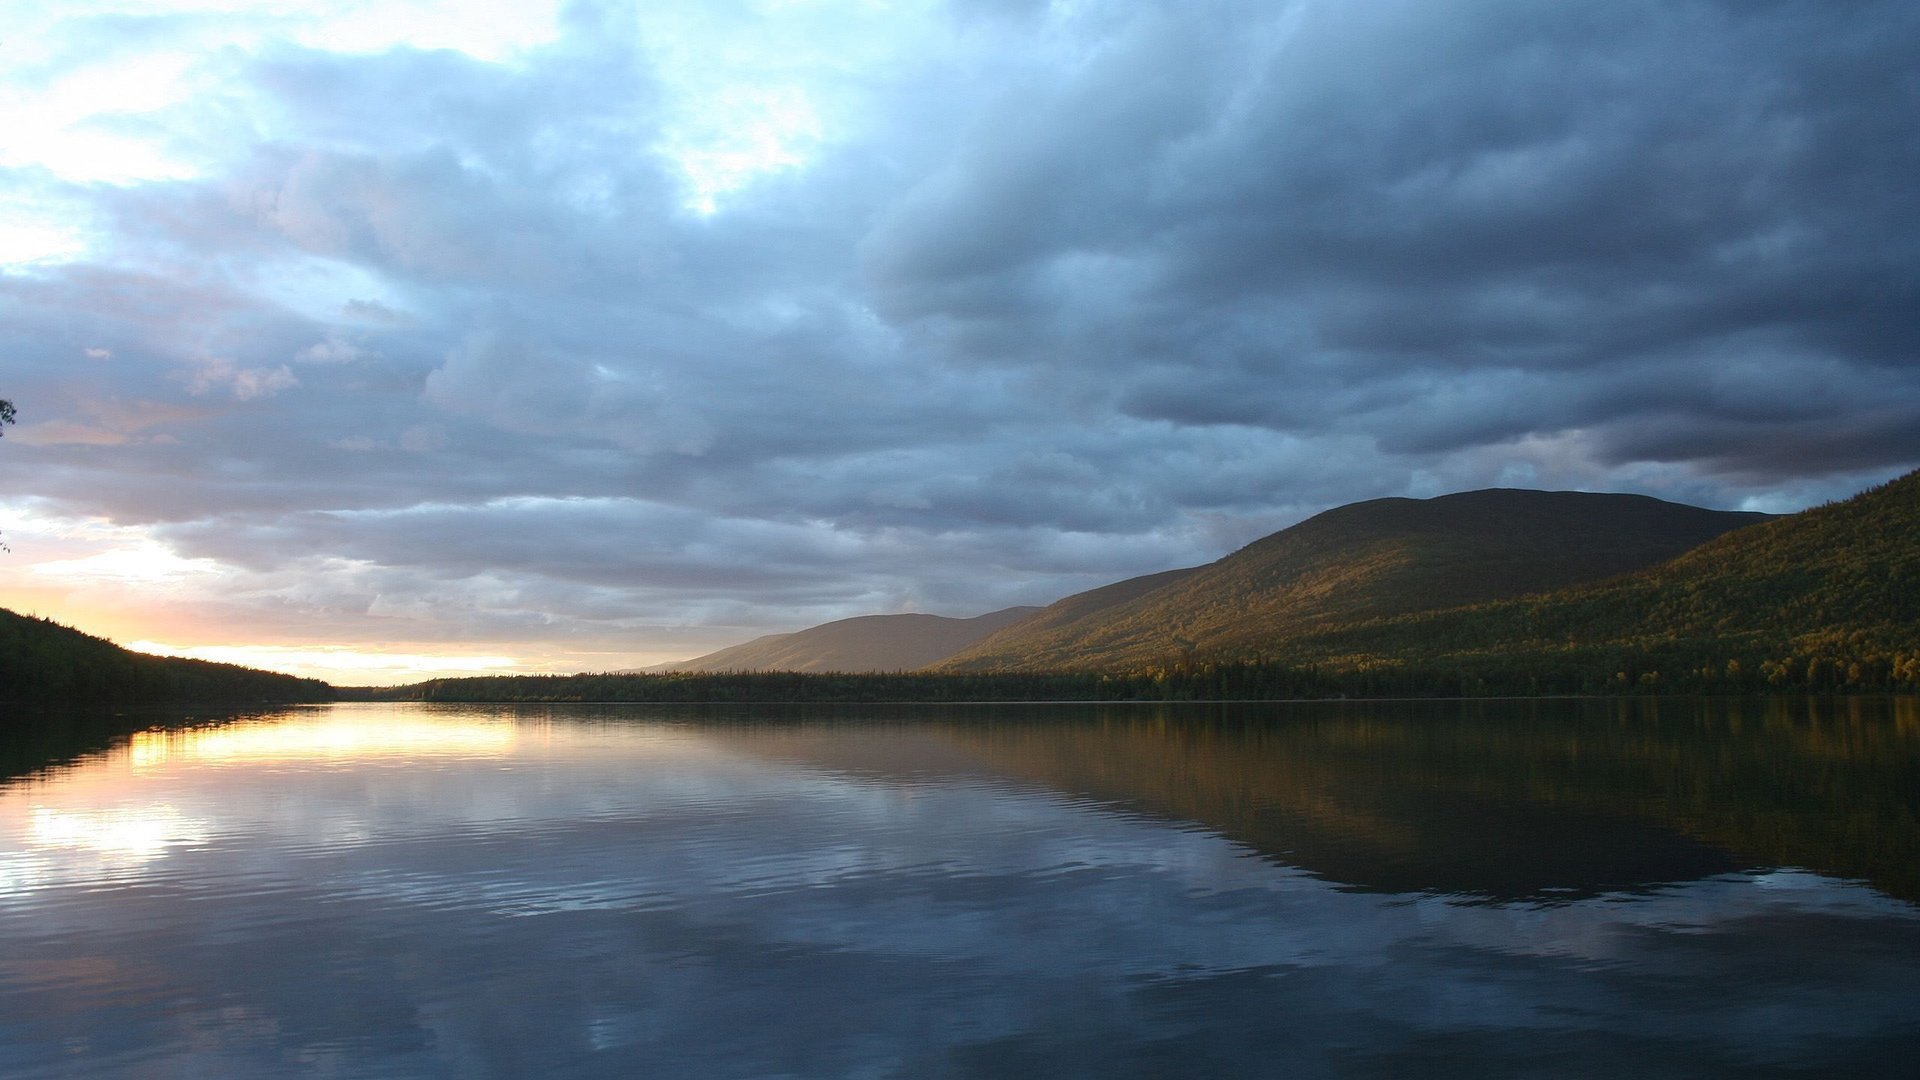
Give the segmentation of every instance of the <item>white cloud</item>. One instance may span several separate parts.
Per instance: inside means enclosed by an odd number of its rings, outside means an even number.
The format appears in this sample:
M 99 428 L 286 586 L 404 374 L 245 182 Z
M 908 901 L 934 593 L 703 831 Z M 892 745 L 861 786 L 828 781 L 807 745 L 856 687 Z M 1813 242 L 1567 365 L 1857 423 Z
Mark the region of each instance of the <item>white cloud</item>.
M 282 391 L 299 385 L 299 380 L 285 364 L 272 367 L 243 367 L 228 358 L 210 357 L 197 362 L 186 378 L 190 393 L 203 395 L 225 388 L 236 401 L 247 401 L 274 396 Z
M 676 134 L 660 150 L 677 164 L 687 179 L 687 206 L 698 214 L 711 215 L 717 212 L 722 198 L 742 188 L 763 174 L 805 165 L 823 135 L 821 124 L 803 89 L 729 87 L 713 105 L 700 128 Z
M 0 223 L 0 271 L 41 263 L 68 262 L 86 251 L 85 241 L 77 230 L 52 223 L 14 220 Z
M 341 364 L 350 363 L 368 358 L 370 353 L 365 349 L 336 335 L 331 335 L 326 339 L 308 346 L 297 353 L 293 358 L 296 362 L 316 364 Z
M 170 154 L 164 140 L 131 130 L 125 121 L 136 120 L 185 100 L 190 91 L 188 74 L 194 59 L 181 52 L 153 52 L 116 55 L 71 66 L 42 81 L 0 76 L 0 111 L 9 117 L 7 138 L 0 141 L 0 168 L 42 168 L 69 182 L 129 184 L 143 181 L 187 179 L 199 173 L 195 166 Z

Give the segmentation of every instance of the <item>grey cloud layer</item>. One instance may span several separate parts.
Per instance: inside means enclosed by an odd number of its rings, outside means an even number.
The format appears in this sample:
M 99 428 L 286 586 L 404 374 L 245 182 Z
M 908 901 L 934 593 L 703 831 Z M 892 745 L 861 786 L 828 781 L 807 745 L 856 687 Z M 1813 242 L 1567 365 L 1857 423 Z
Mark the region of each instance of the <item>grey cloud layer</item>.
M 1065 354 L 1126 388 L 1120 407 L 1140 417 L 1366 431 L 1391 451 L 1424 452 L 1663 414 L 1672 423 L 1749 420 L 1756 407 L 1798 420 L 1845 422 L 1852 409 L 1893 396 L 1914 416 L 1916 210 L 1920 146 L 1904 119 L 1916 104 L 1908 57 L 1920 30 L 1912 11 L 1808 6 L 1616 5 L 1597 15 L 1532 4 L 1312 6 L 1258 34 L 1204 6 L 1138 17 L 1072 79 L 1021 88 L 1005 109 L 1020 118 L 971 143 L 902 203 L 866 246 L 880 298 L 902 318 L 954 323 L 965 340 L 1007 343 L 1021 361 Z M 1608 465 L 1649 457 L 1791 476 L 1772 440 L 1733 434 L 1693 454 L 1610 437 Z M 1912 440 L 1841 455 L 1810 445 L 1812 471 L 1900 466 L 1913 460 Z M 1128 304 L 1099 312 L 1093 332 L 1073 318 L 1116 284 Z M 1793 371 L 1824 364 L 1839 378 L 1810 386 Z M 1465 406 L 1432 410 L 1434 385 Z
M 166 522 L 173 543 L 263 568 L 317 549 L 413 574 L 422 598 L 495 574 L 585 622 L 628 603 L 667 623 L 728 607 L 733 620 L 778 628 L 887 601 L 965 613 L 1206 558 L 1314 510 L 1353 499 L 1502 482 L 1634 489 L 1721 504 L 1837 495 L 1920 461 L 1920 177 L 1918 11 L 1907 3 L 1216 3 L 956 4 L 946 44 L 850 80 L 861 125 L 831 129 L 809 164 L 760 175 L 703 218 L 685 210 L 680 175 L 657 150 L 667 93 L 619 5 L 576 7 L 561 40 L 508 66 L 413 50 L 344 57 L 286 47 L 220 56 L 228 89 L 193 103 L 193 130 L 233 140 L 222 167 L 196 181 L 85 189 L 19 169 L 0 183 L 90 207 L 107 242 L 89 262 L 0 277 L 0 308 L 12 337 L 5 390 L 27 420 L 0 462 L 10 488 L 125 521 Z

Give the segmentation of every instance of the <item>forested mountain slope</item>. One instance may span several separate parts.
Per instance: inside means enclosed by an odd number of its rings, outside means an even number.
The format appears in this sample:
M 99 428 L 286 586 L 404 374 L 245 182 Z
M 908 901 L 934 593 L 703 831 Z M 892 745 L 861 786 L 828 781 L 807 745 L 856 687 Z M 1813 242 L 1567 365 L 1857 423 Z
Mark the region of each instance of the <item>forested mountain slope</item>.
M 1203 567 L 1191 567 L 1135 577 L 1071 595 L 1043 608 L 973 644 L 954 657 L 956 663 L 962 656 L 997 656 L 1018 652 L 1026 643 L 1058 633 L 1073 633 L 1072 628 L 1102 611 L 1130 602 L 1199 571 Z
M 1078 618 L 1019 623 L 936 666 L 939 671 L 1126 669 L 1198 658 L 1284 658 L 1293 639 L 1361 622 L 1518 596 L 1613 576 L 1659 563 L 1735 529 L 1766 522 L 1768 515 L 1710 510 L 1634 495 L 1492 489 L 1419 500 L 1396 498 L 1369 501 L 1333 509 L 1122 602 L 1093 607 Z
M 133 704 L 327 701 L 333 699 L 334 689 L 323 682 L 237 666 L 140 654 L 51 621 L 0 609 L 0 701 L 37 701 Z
M 1529 669 L 1543 671 L 1604 663 L 1623 679 L 1672 678 L 1690 671 L 1736 683 L 1753 680 L 1815 686 L 1912 681 L 1920 667 L 1920 471 L 1854 497 L 1727 535 L 1665 563 L 1622 577 L 1541 595 L 1337 628 L 1292 642 L 1282 659 L 1350 670 L 1395 666 Z

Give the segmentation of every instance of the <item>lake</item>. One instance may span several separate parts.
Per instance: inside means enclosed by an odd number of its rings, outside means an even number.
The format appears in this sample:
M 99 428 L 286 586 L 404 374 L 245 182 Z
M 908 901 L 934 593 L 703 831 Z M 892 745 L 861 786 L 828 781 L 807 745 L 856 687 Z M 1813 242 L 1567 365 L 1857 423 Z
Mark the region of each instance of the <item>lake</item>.
M 13 714 L 0 787 L 0 1074 L 9 1077 L 911 1077 L 1908 1075 L 1920 1053 L 1920 701 L 1642 700 L 1310 704 L 776 707 L 334 705 L 200 719 L 195 727 L 114 735 L 140 719 Z

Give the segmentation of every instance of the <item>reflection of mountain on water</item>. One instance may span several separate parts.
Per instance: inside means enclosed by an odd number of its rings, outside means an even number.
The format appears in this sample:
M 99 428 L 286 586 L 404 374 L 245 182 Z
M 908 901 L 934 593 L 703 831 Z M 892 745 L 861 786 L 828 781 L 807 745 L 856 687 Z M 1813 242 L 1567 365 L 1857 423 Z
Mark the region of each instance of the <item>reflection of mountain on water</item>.
M 1751 866 L 1802 866 L 1835 876 L 1864 878 L 1890 895 L 1920 900 L 1920 703 L 1913 700 L 1642 700 L 1624 701 L 1427 702 L 946 710 L 913 724 L 860 726 L 855 736 L 833 724 L 758 729 L 738 747 L 891 780 L 926 771 L 1007 777 L 1155 815 L 1198 822 L 1265 855 L 1354 888 L 1400 892 L 1431 891 L 1501 898 L 1564 899 L 1690 880 Z
M 1650 701 L 1401 703 L 1268 709 L 1223 707 L 1206 720 L 1110 723 L 1048 735 L 1032 728 L 975 736 L 975 749 L 1049 784 L 1204 823 L 1261 851 L 1330 879 L 1365 888 L 1462 892 L 1504 897 L 1567 895 L 1690 879 L 1752 863 L 1805 866 L 1838 876 L 1863 877 L 1896 896 L 1919 898 L 1920 720 L 1914 702 Z
M 1227 706 L 948 706 L 819 707 L 481 706 L 408 710 L 408 716 L 464 733 L 477 720 L 601 725 L 672 724 L 722 749 L 895 783 L 1007 779 L 1162 817 L 1199 823 L 1268 856 L 1348 887 L 1399 892 L 1430 891 L 1498 898 L 1561 899 L 1693 879 L 1747 866 L 1800 866 L 1835 877 L 1861 878 L 1894 897 L 1920 901 L 1920 702 L 1912 698 L 1334 703 Z M 0 774 L 19 775 L 99 749 L 143 726 L 192 722 L 187 716 L 55 713 L 16 720 L 0 743 Z
M 90 705 L 70 706 L 7 706 L 0 728 L 0 781 L 63 765 L 105 750 L 142 730 L 207 725 L 258 714 L 262 711 L 212 707 L 198 710 L 164 706 L 151 708 L 108 708 Z
M 1500 763 L 1460 751 L 1455 739 L 1479 731 L 1438 715 L 1345 720 L 1326 714 L 1281 720 L 1125 721 L 1084 727 L 949 732 L 987 759 L 1049 786 L 1152 813 L 1197 821 L 1263 854 L 1342 885 L 1369 891 L 1451 893 L 1502 899 L 1570 899 L 1728 873 L 1746 865 L 1725 850 L 1616 808 L 1537 798 L 1497 773 Z
M 1486 896 L 1495 899 L 1572 899 L 1706 877 L 1745 868 L 1733 855 L 1660 826 L 1627 818 L 1541 804 L 1486 802 L 1456 795 L 1424 792 L 1382 802 L 1378 816 L 1414 823 L 1402 836 L 1325 829 L 1313 817 L 1276 806 L 1261 815 L 1250 832 L 1227 834 L 1253 848 L 1326 878 L 1358 889 L 1397 892 L 1428 891 Z M 1356 793 L 1356 802 L 1378 793 Z

